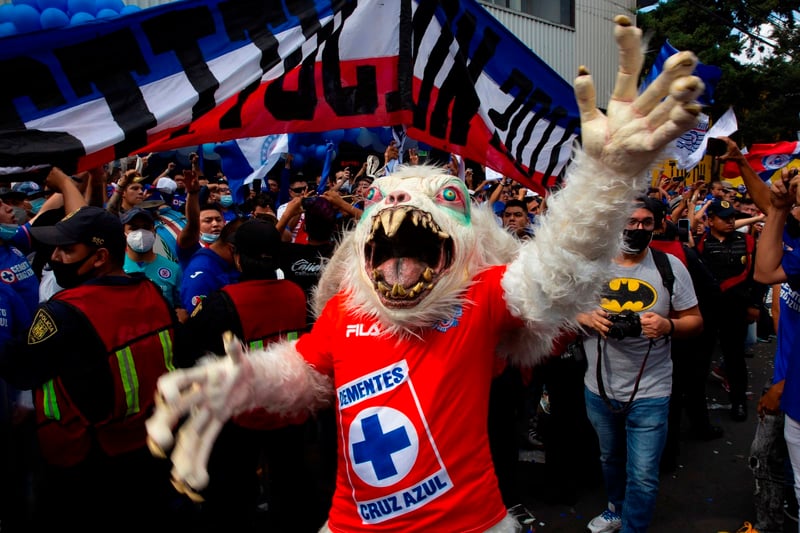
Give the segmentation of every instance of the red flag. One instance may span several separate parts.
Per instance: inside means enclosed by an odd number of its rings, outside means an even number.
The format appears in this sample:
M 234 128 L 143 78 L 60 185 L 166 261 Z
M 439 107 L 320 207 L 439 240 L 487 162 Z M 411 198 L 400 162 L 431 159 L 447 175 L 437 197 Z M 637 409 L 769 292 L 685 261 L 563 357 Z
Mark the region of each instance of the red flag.
M 787 166 L 791 161 L 800 157 L 800 143 L 797 141 L 781 141 L 781 142 L 770 144 L 756 144 L 752 145 L 748 153 L 744 154 L 750 165 L 760 176 L 765 181 L 769 180 L 775 171 Z M 727 161 L 724 166 L 722 173 L 724 178 L 735 178 L 740 176 L 738 166 L 735 162 Z

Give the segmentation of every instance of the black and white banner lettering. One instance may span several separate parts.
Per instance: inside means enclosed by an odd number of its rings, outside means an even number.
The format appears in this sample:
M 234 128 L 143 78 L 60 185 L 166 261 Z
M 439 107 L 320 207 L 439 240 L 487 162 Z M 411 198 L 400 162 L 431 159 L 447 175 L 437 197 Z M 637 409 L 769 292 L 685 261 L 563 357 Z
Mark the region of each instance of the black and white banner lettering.
M 572 142 L 578 133 L 579 115 L 571 87 L 473 0 L 331 0 L 186 0 L 72 27 L 0 38 L 0 70 L 8 76 L 0 88 L 0 167 L 54 163 L 88 168 L 137 152 L 159 151 L 211 142 L 289 132 L 314 132 L 345 128 L 402 125 L 413 139 L 482 163 L 537 190 L 552 186 L 569 158 Z

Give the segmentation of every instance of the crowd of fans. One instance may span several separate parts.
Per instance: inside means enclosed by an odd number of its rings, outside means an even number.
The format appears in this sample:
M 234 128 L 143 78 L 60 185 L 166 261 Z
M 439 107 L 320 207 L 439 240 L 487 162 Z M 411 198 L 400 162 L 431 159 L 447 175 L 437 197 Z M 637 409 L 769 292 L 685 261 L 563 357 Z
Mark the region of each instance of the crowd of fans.
M 211 484 L 202 494 L 169 484 L 168 464 L 152 457 L 145 442 L 144 421 L 152 406 L 155 378 L 173 368 L 191 366 L 208 353 L 223 353 L 222 332 L 232 331 L 250 346 L 302 335 L 315 321 L 310 304 L 316 282 L 341 233 L 361 218 L 374 179 L 391 172 L 400 156 L 393 142 L 382 158 L 370 154 L 356 173 L 349 166 L 323 177 L 294 167 L 289 153 L 274 171 L 248 185 L 241 203 L 224 174 L 206 175 L 195 153 L 186 169 L 172 162 L 154 171 L 147 157 L 115 163 L 69 176 L 54 167 L 44 179 L 25 179 L 0 185 L 0 410 L 0 518 L 4 532 L 72 525 L 89 531 L 115 523 L 122 530 L 140 530 L 167 516 L 168 523 L 192 524 L 196 530 L 251 530 L 266 509 L 277 531 L 316 531 L 325 519 L 336 467 L 333 411 L 323 411 L 316 419 L 278 422 L 253 414 L 228 422 L 210 455 Z M 738 188 L 724 181 L 686 181 L 664 177 L 644 194 L 626 229 L 627 257 L 645 257 L 652 247 L 674 254 L 674 269 L 686 269 L 657 322 L 660 336 L 676 338 L 667 346 L 644 342 L 635 349 L 668 354 L 659 370 L 641 365 L 645 389 L 669 374 L 673 382 L 656 410 L 652 448 L 641 461 L 659 461 L 662 471 L 676 468 L 682 412 L 686 412 L 692 437 L 709 441 L 723 436 L 722 429 L 709 423 L 704 386 L 718 345 L 723 357 L 714 371 L 730 393 L 730 417 L 739 423 L 749 418 L 746 357 L 754 342 L 776 338 L 779 300 L 797 302 L 795 290 L 772 270 L 761 284 L 756 273 L 757 244 L 765 228 L 789 203 L 788 227 L 797 226 L 795 200 L 780 199 L 752 171 L 730 138 L 726 158 L 739 163 L 746 186 Z M 603 384 L 594 343 L 609 334 L 608 311 L 581 319 L 587 334 L 563 340 L 548 363 L 531 371 L 506 368 L 498 375 L 489 422 L 492 450 L 505 504 L 511 508 L 522 503 L 514 487 L 513 471 L 519 444 L 546 449 L 554 498 L 573 503 L 579 471 L 587 472 L 574 459 L 591 423 L 600 439 L 594 458 L 600 461 L 609 492 L 610 507 L 588 525 L 592 532 L 620 530 L 625 508 L 645 508 L 644 496 L 631 497 L 610 462 L 620 451 L 611 448 L 601 428 L 606 391 L 591 385 Z M 536 238 L 536 218 L 547 208 L 547 199 L 507 178 L 481 180 L 470 167 L 463 175 L 475 206 L 487 206 L 520 243 Z M 759 417 L 778 416 L 781 387 L 771 388 L 758 407 Z M 309 444 L 317 455 L 313 473 L 307 473 Z M 757 526 L 769 532 L 771 515 L 765 512 Z M 419 154 L 410 149 L 404 162 L 419 165 Z M 618 406 L 634 402 L 635 389 L 629 398 L 611 398 Z M 458 175 L 456 159 L 452 157 L 445 170 Z M 657 478 L 657 470 L 641 477 Z

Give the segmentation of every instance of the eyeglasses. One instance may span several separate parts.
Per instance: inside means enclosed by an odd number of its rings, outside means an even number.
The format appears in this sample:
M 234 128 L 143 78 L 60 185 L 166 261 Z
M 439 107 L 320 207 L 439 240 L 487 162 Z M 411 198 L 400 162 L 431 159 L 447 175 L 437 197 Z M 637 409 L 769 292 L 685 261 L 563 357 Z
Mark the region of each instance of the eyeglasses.
M 637 229 L 641 225 L 642 229 L 649 230 L 653 230 L 655 226 L 655 222 L 654 218 L 650 217 L 641 220 L 633 218 L 628 219 L 626 223 L 626 229 Z
M 300 187 L 290 188 L 290 192 L 291 191 L 298 194 L 302 193 L 306 191 L 308 187 L 306 186 L 302 186 L 304 187 Z

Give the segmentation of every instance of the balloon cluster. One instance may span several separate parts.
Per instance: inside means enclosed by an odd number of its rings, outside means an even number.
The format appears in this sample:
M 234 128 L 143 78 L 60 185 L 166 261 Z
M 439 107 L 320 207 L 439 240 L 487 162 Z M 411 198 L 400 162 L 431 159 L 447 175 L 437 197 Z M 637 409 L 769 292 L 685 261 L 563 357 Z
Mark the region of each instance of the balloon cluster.
M 292 154 L 294 159 L 293 165 L 299 168 L 309 161 L 323 161 L 326 156 L 328 142 L 334 145 L 334 160 L 340 143 L 345 142 L 356 145 L 367 150 L 371 150 L 382 153 L 392 140 L 391 127 L 365 128 L 356 128 L 331 130 L 319 133 L 305 133 L 295 134 L 291 143 Z
M 0 5 L 0 38 L 13 35 L 51 29 L 62 28 L 82 24 L 100 19 L 105 19 L 129 14 L 141 10 L 137 5 L 125 5 L 122 0 L 12 0 L 11 4 Z

